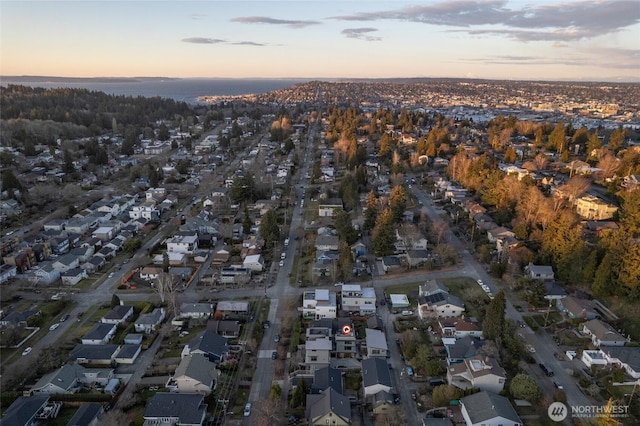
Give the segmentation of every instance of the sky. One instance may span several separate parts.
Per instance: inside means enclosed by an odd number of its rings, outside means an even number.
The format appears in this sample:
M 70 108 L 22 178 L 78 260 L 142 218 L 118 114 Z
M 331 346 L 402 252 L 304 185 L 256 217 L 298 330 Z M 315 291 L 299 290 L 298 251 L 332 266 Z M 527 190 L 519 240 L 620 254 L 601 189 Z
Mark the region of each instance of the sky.
M 76 77 L 123 77 L 148 76 L 206 78 L 375 78 L 413 77 L 475 78 L 527 80 L 565 80 L 640 81 L 640 0 L 522 0 L 374 1 L 354 0 L 332 1 L 90 1 L 0 1 L 0 76 L 30 75 Z

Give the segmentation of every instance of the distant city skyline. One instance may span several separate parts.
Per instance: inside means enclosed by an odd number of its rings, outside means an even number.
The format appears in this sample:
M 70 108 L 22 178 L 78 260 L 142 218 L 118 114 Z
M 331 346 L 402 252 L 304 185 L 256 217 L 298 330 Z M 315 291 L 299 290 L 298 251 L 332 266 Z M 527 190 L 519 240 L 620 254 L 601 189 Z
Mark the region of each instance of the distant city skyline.
M 156 76 L 186 78 L 404 78 L 418 77 L 541 80 L 640 81 L 640 1 L 633 0 L 425 1 L 410 2 L 372 1 L 167 1 L 2 1 L 0 5 L 0 76 L 33 75 L 75 77 L 115 77 Z

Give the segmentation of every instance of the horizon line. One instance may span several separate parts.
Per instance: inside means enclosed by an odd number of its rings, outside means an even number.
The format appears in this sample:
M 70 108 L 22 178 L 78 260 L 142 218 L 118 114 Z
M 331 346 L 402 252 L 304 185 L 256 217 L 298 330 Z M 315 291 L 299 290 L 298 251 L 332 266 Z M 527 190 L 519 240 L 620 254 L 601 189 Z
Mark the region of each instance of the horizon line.
M 165 80 L 303 80 L 307 82 L 316 81 L 328 81 L 369 80 L 373 81 L 380 80 L 416 80 L 420 79 L 431 80 L 472 80 L 497 81 L 542 82 L 561 82 L 565 83 L 569 82 L 582 83 L 588 82 L 593 83 L 625 83 L 636 84 L 640 83 L 640 77 L 627 76 L 625 77 L 612 77 L 608 79 L 598 78 L 569 79 L 533 78 L 503 78 L 469 77 L 418 76 L 374 77 L 181 77 L 159 76 L 95 76 L 91 77 L 69 76 L 37 75 L 23 74 L 25 75 L 0 75 L 0 82 L 4 79 L 10 80 L 31 79 L 31 82 L 46 82 L 47 79 L 75 81 L 106 80 L 140 80 L 144 79 Z

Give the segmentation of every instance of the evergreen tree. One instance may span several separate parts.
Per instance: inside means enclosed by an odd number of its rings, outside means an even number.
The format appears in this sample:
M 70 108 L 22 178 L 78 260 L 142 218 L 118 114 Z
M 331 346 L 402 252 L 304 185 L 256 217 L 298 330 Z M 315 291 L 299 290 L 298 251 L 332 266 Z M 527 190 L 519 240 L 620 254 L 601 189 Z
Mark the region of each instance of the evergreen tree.
M 391 210 L 394 222 L 400 222 L 403 216 L 404 212 L 406 208 L 407 200 L 407 194 L 404 186 L 399 185 L 392 188 L 389 198 L 389 206 Z
M 372 237 L 372 245 L 375 256 L 386 256 L 394 253 L 395 249 L 394 244 L 396 240 L 394 226 L 393 216 L 390 208 L 387 207 L 381 212 L 376 221 Z
M 353 258 L 351 250 L 349 245 L 345 240 L 342 245 L 338 261 L 339 275 L 344 281 L 348 282 L 351 278 L 353 274 Z
M 276 213 L 273 209 L 269 209 L 264 215 L 261 222 L 260 227 L 260 235 L 265 241 L 266 247 L 272 247 L 273 243 L 279 239 L 280 230 L 277 221 L 277 217 Z
M 484 338 L 498 341 L 502 338 L 504 330 L 505 318 L 506 301 L 504 292 L 501 290 L 496 294 L 494 298 L 488 306 L 485 314 L 485 318 L 482 325 Z
M 374 228 L 378 214 L 378 208 L 375 195 L 373 190 L 369 192 L 368 197 L 366 203 L 366 209 L 363 214 L 364 216 L 364 221 L 363 228 L 366 232 Z
M 243 214 L 243 232 L 245 235 L 249 235 L 251 233 L 251 229 L 253 225 L 253 222 L 249 213 L 248 209 L 247 204 L 244 205 Z
M 344 210 L 339 210 L 336 215 L 334 223 L 339 236 L 342 241 L 346 242 L 349 246 L 355 243 L 358 238 L 358 234 L 356 230 L 353 226 L 351 222 L 351 218 L 349 214 Z
M 302 406 L 306 403 L 306 395 L 310 394 L 311 388 L 305 379 L 299 380 L 297 385 L 294 389 L 291 396 L 290 405 L 292 408 L 296 408 Z

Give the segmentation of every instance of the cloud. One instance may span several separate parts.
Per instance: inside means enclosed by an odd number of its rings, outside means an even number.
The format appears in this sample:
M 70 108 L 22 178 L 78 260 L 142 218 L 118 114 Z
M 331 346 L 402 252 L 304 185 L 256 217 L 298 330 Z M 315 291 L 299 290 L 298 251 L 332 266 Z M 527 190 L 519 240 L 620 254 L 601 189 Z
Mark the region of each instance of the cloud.
M 529 66 L 546 65 L 555 65 L 589 67 L 593 66 L 604 68 L 630 69 L 632 70 L 640 68 L 640 49 L 620 49 L 600 47 L 592 47 L 577 52 L 567 52 L 563 51 L 562 55 L 554 57 L 543 56 L 507 55 L 497 55 L 488 57 L 469 59 L 468 62 L 477 63 L 503 65 L 525 65 Z
M 201 44 L 215 44 L 226 43 L 226 40 L 208 38 L 200 37 L 192 37 L 190 38 L 186 38 L 181 40 L 181 41 L 186 43 Z
M 375 36 L 368 35 L 368 33 L 378 31 L 378 30 L 374 28 L 370 28 L 364 27 L 366 28 L 353 28 L 345 29 L 340 32 L 349 38 L 353 38 L 368 41 L 379 41 L 383 39 Z
M 240 42 L 231 42 L 230 44 L 234 45 L 238 45 L 257 46 L 266 46 L 267 44 L 249 41 L 242 41 Z
M 203 19 L 208 16 L 204 14 L 194 13 L 190 15 L 190 18 L 193 20 L 199 20 Z
M 440 26 L 467 28 L 490 27 L 469 31 L 472 34 L 501 34 L 523 42 L 535 40 L 562 41 L 586 39 L 617 32 L 640 22 L 640 8 L 635 0 L 588 0 L 550 5 L 509 7 L 506 0 L 489 0 L 485 1 L 459 0 L 438 3 L 430 5 L 406 7 L 392 10 L 373 12 L 363 12 L 350 15 L 334 16 L 329 19 L 352 21 L 394 20 L 421 23 Z
M 286 20 L 266 17 L 256 16 L 252 16 L 250 17 L 239 17 L 231 19 L 232 22 L 235 22 L 251 24 L 264 24 L 281 25 L 286 26 L 292 28 L 303 28 L 312 25 L 317 25 L 321 23 L 319 21 L 301 20 Z

